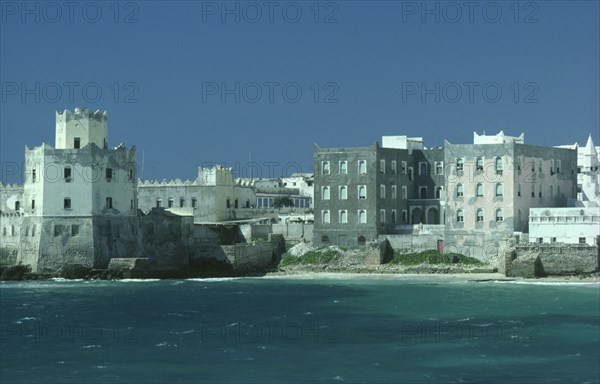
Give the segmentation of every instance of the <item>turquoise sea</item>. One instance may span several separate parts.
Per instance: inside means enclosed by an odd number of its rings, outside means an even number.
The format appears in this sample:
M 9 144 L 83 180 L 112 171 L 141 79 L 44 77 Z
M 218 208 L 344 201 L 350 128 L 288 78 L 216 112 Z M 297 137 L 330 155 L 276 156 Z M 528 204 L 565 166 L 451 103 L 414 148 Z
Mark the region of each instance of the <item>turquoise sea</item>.
M 517 282 L 471 282 L 466 280 L 403 276 L 374 278 L 332 276 L 328 278 L 255 278 L 176 280 L 70 281 L 0 282 L 0 383 L 307 383 L 600 383 L 600 287 L 599 283 Z

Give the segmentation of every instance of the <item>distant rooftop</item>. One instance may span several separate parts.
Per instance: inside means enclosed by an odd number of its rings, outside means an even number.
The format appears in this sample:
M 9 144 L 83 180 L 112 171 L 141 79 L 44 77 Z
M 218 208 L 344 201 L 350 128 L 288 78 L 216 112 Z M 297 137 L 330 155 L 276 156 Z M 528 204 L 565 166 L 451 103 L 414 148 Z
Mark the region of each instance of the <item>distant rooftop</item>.
M 473 132 L 473 144 L 503 144 L 508 143 L 525 144 L 525 136 L 523 132 L 519 137 L 511 136 L 506 136 L 502 130 L 497 134 L 495 135 L 486 135 L 484 130 L 482 135 L 477 134 L 477 132 Z

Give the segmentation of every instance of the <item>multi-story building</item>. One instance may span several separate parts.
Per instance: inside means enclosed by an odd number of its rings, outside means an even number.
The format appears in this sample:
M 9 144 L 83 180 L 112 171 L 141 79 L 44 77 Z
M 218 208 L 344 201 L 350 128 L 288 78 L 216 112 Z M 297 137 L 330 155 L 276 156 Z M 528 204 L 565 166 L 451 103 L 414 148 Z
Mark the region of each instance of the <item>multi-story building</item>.
M 581 147 L 577 144 L 570 146 L 560 146 L 560 148 L 570 148 L 577 151 L 577 196 L 569 199 L 567 208 L 551 208 L 547 207 L 530 209 L 529 226 L 529 242 L 544 243 L 562 243 L 595 245 L 600 234 L 600 147 L 595 147 L 591 135 L 590 135 L 585 146 Z
M 396 234 L 402 231 L 402 225 L 424 223 L 439 224 L 442 219 L 439 201 L 443 191 L 443 149 L 424 150 L 422 138 L 409 138 L 405 136 L 392 136 L 383 138 L 381 147 L 377 142 L 368 147 L 358 148 L 333 148 L 323 149 L 315 145 L 314 149 L 315 173 L 315 228 L 313 242 L 318 245 L 336 244 L 344 246 L 357 246 L 376 239 L 381 234 Z
M 256 198 L 255 190 L 252 186 L 236 182 L 233 176 L 233 170 L 219 165 L 212 167 L 199 167 L 198 176 L 194 181 L 182 181 L 178 179 L 173 181 L 138 181 L 138 193 L 139 207 L 145 214 L 155 207 L 167 209 L 179 215 L 194 216 L 194 222 L 198 223 L 230 221 L 253 217 L 253 205 Z
M 56 113 L 56 134 L 54 147 L 45 143 L 38 147 L 25 149 L 25 185 L 10 189 L 2 188 L 1 224 L 2 229 L 0 249 L 4 258 L 9 258 L 12 264 L 30 264 L 34 272 L 54 271 L 61 265 L 72 263 L 98 268 L 106 268 L 111 257 L 125 257 L 137 254 L 138 247 L 137 234 L 139 223 L 137 212 L 135 147 L 128 149 L 122 145 L 109 149 L 108 141 L 107 112 L 76 108 L 73 112 L 67 110 Z
M 324 149 L 314 146 L 315 174 L 315 225 L 313 241 L 316 245 L 335 244 L 354 247 L 383 235 L 412 233 L 414 224 L 436 225 L 443 230 L 442 240 L 460 249 L 477 246 L 482 253 L 496 251 L 498 243 L 502 237 L 527 230 L 529 208 L 547 206 L 565 206 L 568 199 L 576 194 L 576 152 L 570 149 L 542 147 L 524 144 L 524 135 L 517 137 L 506 136 L 502 132 L 492 136 L 474 134 L 474 144 L 452 144 L 446 141 L 443 148 L 425 149 L 421 138 L 408 138 L 404 136 L 384 137 L 381 146 L 377 143 L 365 148 L 334 148 Z

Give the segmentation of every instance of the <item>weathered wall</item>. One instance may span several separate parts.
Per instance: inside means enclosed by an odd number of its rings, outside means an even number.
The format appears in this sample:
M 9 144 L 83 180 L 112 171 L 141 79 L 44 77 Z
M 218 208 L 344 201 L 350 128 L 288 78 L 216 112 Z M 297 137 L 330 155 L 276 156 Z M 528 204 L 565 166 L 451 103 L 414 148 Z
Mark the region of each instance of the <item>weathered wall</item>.
M 529 277 L 537 277 L 551 275 L 567 275 L 588 274 L 600 271 L 600 250 L 598 245 L 593 246 L 559 243 L 551 244 L 517 244 L 515 238 L 508 238 L 503 241 L 499 253 L 504 265 L 499 270 L 508 276 Z

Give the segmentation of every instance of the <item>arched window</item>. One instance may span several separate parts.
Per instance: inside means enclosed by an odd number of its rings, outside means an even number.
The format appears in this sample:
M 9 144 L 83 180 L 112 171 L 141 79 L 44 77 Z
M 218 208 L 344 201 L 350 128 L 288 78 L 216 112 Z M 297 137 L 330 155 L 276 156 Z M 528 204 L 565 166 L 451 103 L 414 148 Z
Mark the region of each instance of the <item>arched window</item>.
M 322 223 L 330 223 L 330 214 L 329 210 L 323 210 L 322 213 Z
M 476 171 L 483 171 L 484 167 L 484 159 L 481 157 L 477 157 L 476 160 Z
M 462 158 L 458 158 L 456 161 L 456 168 L 459 172 L 463 171 L 464 167 L 464 160 Z
M 340 210 L 339 213 L 339 223 L 347 223 L 347 215 L 348 215 L 346 210 Z
M 347 186 L 340 186 L 339 189 L 339 198 L 342 199 L 347 199 Z
M 361 199 L 366 199 L 367 191 L 366 186 L 362 185 L 358 186 L 358 198 Z
M 480 197 L 484 195 L 484 188 L 482 183 L 478 183 L 476 186 L 476 196 L 478 196 Z
M 484 214 L 483 209 L 479 208 L 476 210 L 476 214 L 477 222 L 483 222 L 484 220 Z
M 459 222 L 464 222 L 464 213 L 462 209 L 458 209 L 457 212 L 456 221 Z
M 359 172 L 357 173 L 361 174 L 365 174 L 367 173 L 366 162 L 365 160 L 359 160 L 358 164 Z
M 330 188 L 329 186 L 326 186 L 322 187 L 322 199 L 325 200 L 329 200 L 330 198 Z
M 497 157 L 495 161 L 495 166 L 496 174 L 501 175 L 503 170 L 503 166 L 502 159 L 501 157 Z
M 502 183 L 498 183 L 496 184 L 496 188 L 495 195 L 498 196 L 503 196 L 503 185 Z
M 503 210 L 501 209 L 497 209 L 496 212 L 496 221 L 499 222 L 503 221 Z
M 364 210 L 359 210 L 358 213 L 358 222 L 361 223 L 365 223 L 367 222 L 366 211 Z
M 463 184 L 457 184 L 456 192 L 456 196 L 459 197 L 463 197 L 464 193 L 464 188 Z

